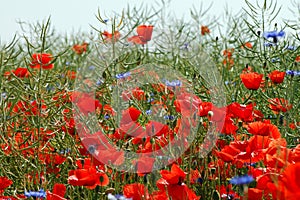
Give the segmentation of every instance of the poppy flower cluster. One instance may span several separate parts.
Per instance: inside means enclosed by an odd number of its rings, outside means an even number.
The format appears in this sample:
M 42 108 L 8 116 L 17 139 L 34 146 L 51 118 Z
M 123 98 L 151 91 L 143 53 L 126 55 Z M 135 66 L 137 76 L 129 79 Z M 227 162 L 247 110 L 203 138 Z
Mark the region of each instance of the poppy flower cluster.
M 97 185 L 98 186 L 105 186 L 109 184 L 109 179 L 105 172 L 103 170 L 99 170 L 104 167 L 102 166 L 98 166 L 91 162 L 90 160 L 86 159 L 83 166 L 79 163 L 80 168 L 75 170 L 70 170 L 69 173 L 68 182 L 70 185 L 77 186 L 84 186 L 89 189 L 95 189 Z
M 203 35 L 203 36 L 210 33 L 210 29 L 206 26 L 201 26 L 201 35 Z
M 225 49 L 222 54 L 223 54 L 224 58 L 222 64 L 223 62 L 223 65 L 227 67 L 229 69 L 231 69 L 232 68 L 234 64 L 234 60 L 232 56 L 233 56 L 234 48 L 229 48 L 231 49 Z
M 138 34 L 133 36 L 129 38 L 128 37 L 128 41 L 133 43 L 135 44 L 139 44 L 143 45 L 150 41 L 152 37 L 152 34 L 154 26 L 152 25 L 142 25 L 138 26 L 136 31 L 137 33 Z
M 161 178 L 156 183 L 159 190 L 154 192 L 151 195 L 145 185 L 138 183 L 129 184 L 125 185 L 123 189 L 123 193 L 126 198 L 130 198 L 134 200 L 141 200 L 145 199 L 150 200 L 169 199 L 170 198 L 176 200 L 198 200 L 201 198 L 196 195 L 194 191 L 189 188 L 184 182 L 185 178 L 186 178 L 186 174 L 177 164 L 173 164 L 170 171 L 166 170 L 160 170 Z
M 28 51 L 34 53 L 20 58 L 22 49 L 14 50 L 1 49 L 0 63 L 3 63 L 3 75 L 0 79 L 0 154 L 2 165 L 0 172 L 0 200 L 33 199 L 63 200 L 70 199 L 152 200 L 247 199 L 300 199 L 300 147 L 298 134 L 300 125 L 298 95 L 299 97 L 299 48 L 285 45 L 296 43 L 287 41 L 283 47 L 278 40 L 287 34 L 283 31 L 264 32 L 262 38 L 255 40 L 260 34 L 235 40 L 211 39 L 212 27 L 198 25 L 196 34 L 184 34 L 185 26 L 174 34 L 177 38 L 174 48 L 165 47 L 163 42 L 152 42 L 161 45 L 157 50 L 166 49 L 171 52 L 156 51 L 150 52 L 146 50 L 146 46 L 153 38 L 154 25 L 134 25 L 134 33 L 121 34 L 122 26 L 112 26 L 112 32 L 105 31 L 101 32 L 99 50 L 87 42 L 73 43 L 60 50 L 56 42 L 43 41 L 45 46 L 35 48 L 35 52 L 28 45 Z M 213 50 L 210 55 L 214 55 L 214 61 L 222 72 L 220 80 L 227 80 L 226 90 L 220 91 L 228 96 L 223 99 L 219 98 L 220 93 L 209 80 L 203 80 L 202 71 L 198 74 L 194 60 L 202 52 L 198 49 Z M 139 66 L 145 63 L 149 63 L 157 68 L 161 65 L 173 66 L 177 71 L 174 76 L 170 73 L 144 72 Z M 172 38 L 173 33 L 171 29 L 162 33 L 158 39 Z M 263 56 L 258 41 L 268 41 Z M 97 70 L 104 66 L 106 70 L 95 79 L 89 74 L 98 75 Z M 156 81 L 143 83 L 144 79 L 134 77 L 138 74 Z M 202 38 L 205 42 L 199 46 L 196 36 Z M 143 45 L 144 49 L 136 48 L 130 44 Z M 85 37 L 75 41 L 87 41 Z M 114 63 L 106 59 L 114 57 Z M 218 91 L 216 96 L 211 95 L 214 91 Z M 123 47 L 130 50 L 123 53 Z M 246 63 L 254 64 L 255 68 L 251 67 Z M 183 77 L 177 76 L 180 71 Z M 87 70 L 82 69 L 87 64 Z M 206 44 L 213 44 L 206 48 Z
M 286 72 L 281 72 L 277 70 L 272 71 L 269 75 L 269 77 L 273 83 L 278 84 L 282 83 L 284 79 Z
M 107 42 L 111 42 L 118 41 L 120 39 L 121 35 L 119 31 L 115 31 L 112 33 L 107 32 L 109 31 L 105 31 L 102 33 L 102 37 L 103 36 L 105 41 Z
M 31 68 L 36 69 L 43 69 L 48 70 L 53 68 L 54 66 L 53 62 L 52 64 L 53 56 L 51 54 L 47 53 L 34 53 L 36 54 L 32 54 L 32 59 L 30 64 L 29 64 Z
M 260 86 L 263 78 L 263 74 L 260 74 L 256 72 L 243 72 L 240 76 L 241 80 L 246 88 L 250 90 L 257 90 Z
M 82 43 L 81 45 L 77 44 L 73 45 L 72 49 L 75 53 L 80 55 L 81 54 L 87 51 L 88 43 L 86 42 Z

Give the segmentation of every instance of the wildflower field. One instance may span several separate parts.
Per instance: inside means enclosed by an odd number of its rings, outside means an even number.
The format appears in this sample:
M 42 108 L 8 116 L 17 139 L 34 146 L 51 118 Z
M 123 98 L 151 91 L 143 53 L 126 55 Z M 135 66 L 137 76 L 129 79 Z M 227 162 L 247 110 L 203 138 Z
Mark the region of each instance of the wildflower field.
M 99 24 L 92 25 L 92 33 L 81 32 L 70 35 L 59 35 L 51 25 L 51 19 L 33 24 L 23 24 L 25 32 L 7 43 L 0 43 L 0 200 L 31 199 L 61 200 L 68 199 L 150 200 L 247 199 L 270 199 L 295 200 L 300 199 L 300 51 L 300 3 L 294 3 L 295 22 L 276 19 L 281 7 L 274 1 L 265 0 L 254 4 L 247 0 L 241 14 L 233 15 L 228 12 L 223 20 L 207 16 L 207 8 L 191 9 L 191 20 L 173 18 L 166 11 L 168 4 L 163 1 L 156 7 L 129 7 L 122 13 L 117 13 L 113 16 L 104 16 L 100 11 L 96 14 Z

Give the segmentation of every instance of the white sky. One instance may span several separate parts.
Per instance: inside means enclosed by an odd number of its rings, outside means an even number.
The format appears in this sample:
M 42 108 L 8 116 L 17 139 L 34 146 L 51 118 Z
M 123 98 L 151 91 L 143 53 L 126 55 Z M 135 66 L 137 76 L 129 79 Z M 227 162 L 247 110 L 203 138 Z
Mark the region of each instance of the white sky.
M 153 0 L 77 0 L 52 0 L 48 1 L 34 0 L 1 0 L 0 23 L 0 43 L 10 41 L 16 32 L 21 33 L 20 25 L 16 22 L 20 20 L 31 23 L 44 20 L 51 16 L 51 20 L 52 28 L 62 33 L 82 31 L 90 31 L 91 29 L 90 24 L 97 25 L 98 23 L 95 17 L 98 9 L 102 12 L 108 15 L 115 11 L 120 13 L 122 9 L 126 8 L 127 4 L 134 5 L 138 5 L 142 2 L 146 2 L 149 4 L 156 2 Z M 171 2 L 170 11 L 176 13 L 177 18 L 183 16 L 181 15 L 189 16 L 189 9 L 194 6 L 199 7 L 202 1 L 204 9 L 212 2 L 213 4 L 208 14 L 210 16 L 219 16 L 224 13 L 225 4 L 228 4 L 228 8 L 234 13 L 237 13 L 242 7 L 246 7 L 244 0 L 216 0 L 212 1 L 204 0 L 172 0 Z M 278 4 L 282 6 L 282 10 L 279 16 L 284 18 L 293 19 L 294 17 L 292 13 L 288 8 L 292 8 L 294 12 L 298 9 L 294 7 L 290 0 L 277 0 Z M 249 0 L 251 3 L 255 3 L 256 0 Z M 257 0 L 259 2 L 263 2 L 263 0 Z M 300 1 L 298 0 L 291 0 L 294 1 Z

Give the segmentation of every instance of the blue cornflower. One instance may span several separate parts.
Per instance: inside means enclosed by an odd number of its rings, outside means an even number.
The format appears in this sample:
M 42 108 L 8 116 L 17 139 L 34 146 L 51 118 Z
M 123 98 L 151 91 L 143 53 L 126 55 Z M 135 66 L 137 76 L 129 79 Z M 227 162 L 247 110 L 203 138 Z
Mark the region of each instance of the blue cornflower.
M 99 79 L 98 81 L 97 79 L 96 85 L 99 86 L 103 83 L 103 81 Z
M 288 70 L 286 72 L 287 75 L 296 76 L 300 76 L 300 71 Z
M 1 95 L 1 97 L 5 99 L 7 97 L 7 93 L 5 92 L 4 91 Z
M 202 184 L 203 183 L 203 179 L 200 177 L 196 179 L 196 182 Z
M 70 148 L 66 148 L 68 149 L 63 150 L 65 149 L 60 150 L 60 152 L 58 153 L 63 154 L 71 152 L 71 149 Z
M 149 103 L 150 103 L 154 101 L 154 98 L 151 98 L 146 101 Z
M 248 162 L 244 163 L 245 166 L 249 166 L 256 167 L 257 163 L 246 163 Z
M 152 110 L 146 110 L 146 114 L 149 115 L 151 115 L 152 114 Z
M 94 70 L 96 67 L 92 65 L 90 67 L 89 65 L 89 70 Z
M 104 116 L 105 119 L 109 119 L 110 117 L 111 116 L 107 114 L 105 115 Z
M 184 43 L 182 47 L 181 48 L 181 49 L 186 50 L 188 50 L 189 43 Z
M 286 73 L 288 75 L 294 75 L 296 71 L 291 70 L 287 70 Z
M 25 191 L 24 195 L 28 198 L 32 197 L 39 198 L 46 198 L 46 192 L 42 189 L 38 190 L 40 191 L 28 191 L 30 192 Z
M 182 82 L 179 80 L 174 80 L 170 82 L 171 81 L 166 80 L 165 83 L 167 86 L 175 87 L 176 86 L 182 86 Z
M 289 50 L 293 51 L 297 49 L 295 46 L 287 46 L 286 45 L 285 50 Z
M 264 46 L 268 47 L 272 47 L 278 45 L 275 43 L 270 42 L 266 42 L 265 41 Z
M 279 37 L 284 37 L 285 36 L 285 32 L 281 30 L 282 31 L 276 32 L 278 31 L 274 31 L 266 32 L 263 34 L 265 38 L 269 39 L 270 38 L 277 39 Z
M 121 73 L 116 75 L 116 78 L 119 79 L 128 77 L 132 74 L 129 72 L 124 72 L 126 73 Z
M 230 184 L 237 185 L 242 185 L 251 183 L 253 180 L 254 182 L 254 178 L 250 175 L 251 176 L 247 175 L 243 175 L 245 176 L 239 176 L 233 177 L 233 178 L 229 180 Z
M 132 198 L 127 198 L 122 195 L 119 194 L 113 195 L 109 193 L 108 196 L 108 200 L 132 200 Z
M 272 57 L 271 62 L 275 63 L 273 62 L 280 62 L 280 58 L 273 58 Z
M 70 62 L 68 62 L 64 63 L 68 66 L 70 65 Z
M 168 115 L 164 116 L 164 119 L 169 120 L 173 120 L 174 118 L 175 117 L 171 115 Z

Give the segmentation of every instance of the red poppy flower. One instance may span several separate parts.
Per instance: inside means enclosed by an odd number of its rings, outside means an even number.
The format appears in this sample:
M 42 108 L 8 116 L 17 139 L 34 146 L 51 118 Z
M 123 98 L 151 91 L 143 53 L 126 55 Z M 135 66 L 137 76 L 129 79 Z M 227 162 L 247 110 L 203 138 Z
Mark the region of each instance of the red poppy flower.
M 262 199 L 263 197 L 263 190 L 258 189 L 254 188 L 249 188 L 248 191 L 248 195 L 247 193 L 248 199 L 249 200 L 255 200 Z
M 210 33 L 210 29 L 206 26 L 201 26 L 201 35 L 205 35 Z
M 170 171 L 166 170 L 161 170 L 161 174 L 162 178 L 157 181 L 157 186 L 161 191 L 165 191 L 168 195 L 170 197 L 175 200 L 199 200 L 200 197 L 196 196 L 196 195 L 193 190 L 189 189 L 183 182 L 185 178 L 186 174 L 177 164 L 173 164 Z
M 67 77 L 71 79 L 75 79 L 76 77 L 76 71 L 74 71 L 68 70 L 66 74 L 66 78 Z
M 231 49 L 225 49 L 223 52 L 223 56 L 229 58 L 231 58 L 234 51 L 234 48 L 229 48 Z
M 290 123 L 289 126 L 290 129 L 295 130 L 296 130 L 296 124 L 294 123 Z
M 118 31 L 114 31 L 114 33 L 110 33 L 107 31 L 105 31 L 101 34 L 104 36 L 104 40 L 107 42 L 111 42 L 118 41 L 121 36 L 120 32 Z
M 20 67 L 13 71 L 13 72 L 17 77 L 21 78 L 28 77 L 29 76 L 29 72 L 27 68 L 24 68 Z
M 234 123 L 230 116 L 227 115 L 225 118 L 225 121 L 223 126 L 222 129 L 221 133 L 226 134 L 224 135 L 228 135 L 232 134 L 235 135 L 237 130 L 238 130 L 238 128 Z
M 250 49 L 252 49 L 253 46 L 252 45 L 250 42 L 247 42 L 243 44 L 242 47 L 242 48 L 246 47 Z
M 109 183 L 109 178 L 106 173 L 102 172 L 98 172 L 99 182 L 99 184 L 97 185 L 102 186 L 107 186 Z
M 267 136 L 264 136 L 256 135 L 252 137 L 248 140 L 248 144 L 247 151 L 251 152 L 256 151 L 260 151 L 269 147 L 269 145 L 271 142 L 271 138 Z
M 93 96 L 86 93 L 73 93 L 72 98 L 72 102 L 77 106 L 81 113 L 82 113 L 85 115 L 89 114 L 87 113 L 92 113 L 96 111 L 97 108 L 102 108 L 102 104 L 96 99 L 92 97 Z
M 12 183 L 12 180 L 11 180 L 6 177 L 0 177 L 0 195 L 2 195 L 5 189 L 11 185 L 12 185 L 13 181 Z
M 191 169 L 190 172 L 190 183 L 193 184 L 201 183 L 202 182 L 198 180 L 202 180 L 201 178 L 201 174 L 198 169 L 195 170 Z
M 192 116 L 196 113 L 197 115 L 198 113 L 200 114 L 201 105 L 202 101 L 198 96 L 190 93 L 184 92 L 177 96 L 177 98 L 174 102 L 174 104 L 176 111 L 181 113 L 184 117 Z
M 261 81 L 262 83 L 263 74 L 260 74 L 256 72 L 250 72 L 248 73 L 242 73 L 240 76 L 241 79 L 245 87 L 250 90 L 256 90 L 260 87 Z
M 105 148 L 107 149 L 102 149 L 99 154 L 95 155 L 94 156 L 99 163 L 100 164 L 105 164 L 109 165 L 111 164 L 115 166 L 119 166 L 123 164 L 125 160 L 125 158 L 124 151 L 118 150 L 114 148 Z
M 207 116 L 209 111 L 212 111 L 213 105 L 211 102 L 202 102 L 199 108 L 199 116 L 204 117 L 202 116 Z
M 218 157 L 224 161 L 225 162 L 230 162 L 234 161 L 234 156 L 228 153 L 224 152 L 220 151 L 222 152 L 215 151 L 217 156 Z
M 135 99 L 140 100 L 145 100 L 145 93 L 142 89 L 136 88 L 132 90 L 132 94 Z
M 150 199 L 151 200 L 163 200 L 168 199 L 168 196 L 165 191 L 156 191 L 152 192 L 150 196 L 151 196 Z
M 75 53 L 81 55 L 79 54 L 83 54 L 82 53 L 87 51 L 88 43 L 85 42 L 80 45 L 77 44 L 72 47 L 72 49 Z
M 126 198 L 132 198 L 132 200 L 142 200 L 147 199 L 149 198 L 149 194 L 147 189 L 143 184 L 137 183 L 132 183 L 134 184 L 129 184 L 125 185 L 123 189 L 123 193 Z
M 228 112 L 229 113 L 233 114 L 233 118 L 239 118 L 245 122 L 254 120 L 253 119 L 253 106 L 255 105 L 251 104 L 245 105 L 234 102 L 227 106 Z
M 227 58 L 224 58 L 222 63 L 223 63 L 224 66 L 227 66 L 228 69 L 231 69 L 234 65 L 234 59 L 230 57 L 225 57 Z
M 53 192 L 51 192 L 47 191 L 47 200 L 68 200 L 64 198 L 64 196 L 66 192 L 66 186 L 63 184 L 56 183 L 53 188 Z
M 160 173 L 163 179 L 169 184 L 178 184 L 182 183 L 185 178 L 186 174 L 177 164 L 173 164 L 171 168 L 171 171 L 165 170 L 161 170 Z M 162 189 L 164 188 L 159 188 Z
M 281 134 L 277 126 L 272 124 L 269 124 L 269 129 L 270 133 L 269 136 L 274 139 L 278 139 L 281 138 Z
M 167 187 L 167 191 L 165 191 L 165 192 L 169 198 L 166 199 L 179 200 L 199 200 L 200 198 L 201 197 L 197 196 L 193 190 L 189 188 L 188 187 L 186 184 L 181 184 L 183 185 L 168 185 Z
M 0 196 L 0 200 L 17 200 L 17 198 L 10 196 Z M 21 196 L 21 194 L 19 198 L 27 198 L 25 196 Z M 17 196 L 19 196 L 18 194 Z
M 286 200 L 287 199 L 300 199 L 300 178 L 299 180 L 300 174 L 300 163 L 295 163 L 297 164 L 290 164 L 284 171 L 280 179 L 279 185 L 278 188 L 284 195 Z
M 255 121 L 260 121 L 264 118 L 264 114 L 259 110 L 253 110 L 253 116 Z
M 269 74 L 269 77 L 273 83 L 278 84 L 283 82 L 285 76 L 285 72 L 281 72 L 277 70 L 275 70 Z
M 149 41 L 150 41 L 152 37 L 153 27 L 155 26 L 151 25 L 147 26 L 148 25 L 141 25 L 137 27 L 137 33 L 138 35 L 133 36 L 129 38 L 128 39 L 129 42 L 132 42 L 136 44 L 145 44 Z
M 53 62 L 51 65 L 52 57 L 52 55 L 47 53 L 42 53 L 40 54 L 33 54 L 32 56 L 32 60 L 30 64 L 30 67 L 36 69 L 41 69 L 39 68 L 46 69 L 52 69 L 54 66 Z
M 142 174 L 151 172 L 153 170 L 153 166 L 155 161 L 155 159 L 146 155 L 141 154 L 140 158 L 138 160 L 134 161 L 133 160 L 133 165 L 136 166 L 137 173 Z
M 124 101 L 127 101 L 131 99 L 141 100 L 145 100 L 146 99 L 145 92 L 141 89 L 137 87 L 138 88 L 135 88 L 130 91 L 123 91 L 122 93 L 122 97 Z
M 220 152 L 216 151 L 215 150 L 216 155 L 220 158 L 225 162 L 231 162 L 235 160 L 235 158 L 238 154 L 242 153 L 243 149 L 244 150 L 246 149 L 241 147 L 244 145 L 240 146 L 242 145 L 237 145 L 236 143 L 232 142 L 231 144 L 224 147 Z
M 264 173 L 256 178 L 257 183 L 256 188 L 256 189 L 264 191 L 263 192 L 263 194 L 266 199 L 270 199 L 270 194 L 271 194 L 273 198 L 271 199 L 285 200 L 283 193 L 281 192 L 283 188 L 283 187 L 278 184 L 279 174 L 275 173 L 267 172 L 269 173 L 264 172 Z M 258 193 L 259 193 L 259 191 L 255 191 Z
M 268 136 L 269 136 L 270 133 L 269 129 L 269 125 L 268 123 L 264 123 L 264 122 L 259 121 L 257 122 L 253 122 L 248 124 L 248 132 L 255 135 Z
M 239 199 L 239 196 L 237 192 L 236 194 L 236 192 L 232 190 L 232 185 L 224 186 L 226 185 L 220 185 L 222 186 L 217 186 L 216 188 L 223 200 L 224 199 L 231 199 L 231 197 L 233 197 Z
M 159 136 L 167 134 L 169 132 L 169 128 L 168 125 L 160 123 L 160 122 L 150 120 L 147 124 L 146 127 L 146 132 L 147 136 Z
M 267 101 L 271 104 L 269 104 L 269 108 L 276 113 L 281 112 L 286 112 L 290 110 L 291 108 L 292 110 L 292 106 L 293 105 L 289 104 L 288 100 L 287 100 L 283 98 L 272 98 L 274 99 L 270 99 Z
M 241 152 L 237 155 L 234 157 L 237 159 L 243 160 L 245 162 L 252 162 L 250 163 L 261 161 L 263 160 L 265 155 L 263 152 L 264 149 L 268 148 L 271 140 L 272 139 L 267 136 L 262 136 L 256 135 L 252 137 L 245 143 L 248 146 L 241 146 L 241 148 L 237 148 L 243 152 Z
M 5 71 L 3 75 L 4 77 L 9 78 L 10 78 L 12 72 L 10 71 Z
M 59 165 L 63 163 L 66 159 L 65 157 L 58 154 L 42 153 L 40 154 L 39 155 L 39 159 L 41 162 L 42 163 L 48 165 Z
M 298 55 L 297 57 L 296 55 L 295 62 L 300 62 L 300 55 Z
M 30 114 L 37 115 L 41 115 L 41 113 L 43 113 L 47 108 L 48 107 L 44 104 L 44 100 L 42 100 L 39 102 L 35 100 L 31 102 L 30 106 L 31 112 L 28 112 L 29 116 Z
M 109 184 L 109 180 L 108 176 L 104 173 L 103 172 L 99 172 L 93 167 L 91 167 L 87 169 L 81 169 L 73 170 L 69 171 L 68 183 L 74 186 L 84 186 L 89 189 L 94 189 L 97 185 L 101 186 L 105 186 Z
M 127 109 L 122 111 L 122 116 L 121 120 L 120 125 L 125 125 L 132 122 L 136 122 L 138 119 L 141 113 L 141 111 L 134 107 L 130 107 Z
M 282 146 L 279 142 L 279 144 L 274 141 L 272 142 L 271 142 L 269 147 L 265 150 L 265 157 L 264 164 L 269 167 L 272 168 L 280 169 L 286 166 L 290 163 L 292 156 L 290 148 L 289 150 L 286 146 Z
M 12 110 L 13 112 L 18 113 L 22 113 L 26 115 L 39 115 L 47 109 L 47 107 L 42 99 L 39 103 L 35 100 L 29 103 L 24 101 L 20 100 L 14 106 Z M 9 105 L 8 107 L 10 107 Z M 42 105 L 39 105 L 40 104 Z

